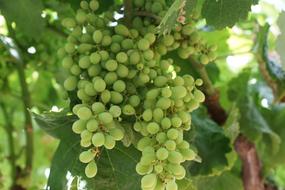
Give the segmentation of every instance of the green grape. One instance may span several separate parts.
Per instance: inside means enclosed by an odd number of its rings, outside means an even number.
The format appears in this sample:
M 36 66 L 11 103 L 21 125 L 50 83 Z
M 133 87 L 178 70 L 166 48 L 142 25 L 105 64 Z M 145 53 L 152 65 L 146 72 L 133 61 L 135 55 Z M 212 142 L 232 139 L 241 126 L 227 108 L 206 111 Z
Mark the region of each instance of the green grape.
M 97 52 L 95 52 L 91 54 L 90 57 L 90 62 L 94 64 L 96 64 L 100 63 L 101 59 L 101 55 Z
M 112 130 L 111 128 L 109 132 L 110 134 L 114 139 L 118 141 L 123 139 L 124 135 L 123 131 L 121 130 L 123 129 L 116 128 L 112 128 Z
M 81 119 L 83 120 L 87 120 L 91 118 L 92 114 L 91 110 L 89 108 L 85 107 L 80 107 L 77 112 L 77 116 Z
M 150 164 L 149 166 L 143 165 L 140 163 L 139 162 L 136 166 L 136 172 L 140 175 L 144 175 L 152 171 L 153 169 L 153 168 Z
M 162 87 L 167 84 L 168 79 L 164 76 L 158 76 L 154 81 L 154 85 L 157 87 Z
M 164 143 L 167 139 L 167 135 L 163 132 L 158 133 L 156 136 L 156 140 L 160 143 Z
M 203 80 L 202 79 L 198 79 L 195 81 L 195 85 L 200 86 L 204 85 L 203 84 Z
M 82 139 L 80 141 L 80 146 L 87 148 L 88 147 L 92 145 L 90 144 L 92 144 L 90 140 L 86 140 Z
M 98 113 L 98 117 L 101 122 L 105 124 L 111 123 L 113 121 L 113 117 L 111 113 L 107 112 L 103 112 L 99 114 Z
M 166 190 L 178 190 L 178 187 L 175 181 L 176 180 L 173 180 L 169 182 L 166 184 Z
M 97 114 L 101 113 L 105 111 L 105 105 L 100 102 L 96 102 L 92 104 L 92 111 L 96 114 Z
M 91 149 L 86 151 L 81 152 L 79 156 L 79 160 L 83 163 L 88 163 L 92 161 L 95 157 L 95 155 L 92 151 Z
M 105 63 L 105 65 L 106 69 L 111 72 L 116 70 L 118 66 L 118 65 L 117 61 L 111 59 L 109 60 Z
M 82 24 L 87 20 L 87 16 L 85 12 L 81 10 L 78 10 L 75 18 L 78 23 L 81 24 Z
M 169 129 L 167 132 L 167 137 L 172 140 L 174 140 L 178 138 L 178 133 L 179 133 L 177 129 L 171 128 L 173 129 Z
M 105 141 L 105 137 L 103 133 L 101 132 L 97 132 L 99 133 L 95 133 L 92 138 L 92 144 L 96 147 L 100 147 L 104 145 Z
M 142 152 L 142 155 L 154 155 L 155 154 L 155 150 L 152 146 L 148 146 L 144 148 Z
M 70 18 L 65 18 L 62 23 L 63 26 L 70 29 L 71 28 L 72 28 L 76 27 L 76 23 L 74 19 Z
M 167 53 L 167 47 L 162 44 L 160 44 L 156 46 L 156 50 L 157 50 L 159 54 L 164 55 Z
M 177 86 L 183 86 L 184 85 L 184 81 L 183 77 L 177 76 L 176 77 L 173 82 L 174 82 L 174 85 Z
M 123 101 L 123 97 L 120 93 L 115 91 L 111 91 L 111 102 L 114 104 L 119 104 Z
M 163 169 L 163 168 L 162 164 L 159 164 L 154 166 L 154 170 L 157 174 L 162 173 Z
M 203 92 L 197 89 L 196 91 L 195 89 L 193 96 L 194 94 L 194 99 L 198 101 L 198 102 L 202 102 L 205 101 L 205 95 L 202 93 Z
M 164 129 L 167 129 L 171 127 L 171 120 L 167 117 L 166 117 L 162 119 L 160 123 L 161 123 L 161 127 Z
M 145 0 L 135 0 L 134 3 L 135 6 L 138 7 L 143 7 L 143 6 L 145 2 Z
M 96 92 L 94 88 L 92 83 L 87 83 L 89 84 L 86 84 L 84 88 L 84 92 L 89 96 L 95 96 L 96 94 Z
M 79 66 L 75 64 L 71 66 L 73 67 L 70 68 L 71 75 L 72 74 L 76 76 L 80 75 L 81 74 L 81 70 Z
M 97 165 L 95 161 L 91 161 L 85 168 L 85 173 L 88 178 L 93 178 L 97 173 Z
M 140 132 L 142 130 L 142 126 L 140 122 L 136 122 L 133 127 L 135 131 Z
M 171 97 L 172 93 L 171 89 L 167 87 L 164 87 L 161 91 L 161 95 L 164 97 L 168 98 Z
M 144 58 L 149 61 L 153 59 L 154 57 L 154 52 L 151 50 L 149 49 L 143 52 L 143 54 Z
M 158 124 L 154 122 L 152 122 L 148 124 L 147 127 L 147 131 L 151 134 L 156 134 L 159 130 L 160 128 Z
M 152 144 L 152 140 L 148 137 L 144 137 L 140 139 L 137 144 L 137 149 L 141 151 L 143 151 L 144 148 Z
M 165 146 L 168 150 L 172 150 L 172 151 L 176 149 L 176 145 L 175 141 L 171 140 L 167 140 L 164 144 Z
M 88 74 L 90 77 L 94 77 L 99 75 L 101 71 L 101 67 L 98 65 L 91 65 L 88 69 Z
M 176 116 L 171 119 L 172 126 L 176 127 L 177 128 L 181 126 L 182 124 L 182 120 L 178 117 Z
M 169 152 L 168 151 L 166 148 L 159 148 L 156 153 L 156 155 L 157 159 L 162 160 L 166 160 L 168 157 Z
M 93 132 L 95 132 L 98 128 L 99 124 L 97 120 L 95 119 L 90 119 L 87 123 L 86 127 L 88 131 Z
M 162 11 L 163 7 L 162 6 L 159 2 L 154 2 L 151 7 L 151 11 L 154 13 L 158 13 Z
M 106 135 L 105 140 L 104 147 L 107 149 L 113 149 L 114 148 L 116 143 L 114 138 L 112 136 L 108 135 Z
M 84 89 L 79 89 L 77 92 L 77 97 L 84 102 L 88 102 L 90 99 L 90 97 L 85 93 Z
M 109 58 L 109 53 L 107 51 L 103 50 L 99 52 L 100 56 L 101 56 L 101 60 L 104 61 L 108 60 Z
M 124 66 L 126 65 L 119 64 L 117 69 L 116 72 L 119 77 L 123 78 L 127 77 L 129 72 L 128 67 Z
M 98 92 L 103 92 L 105 90 L 106 86 L 106 84 L 104 80 L 100 78 L 95 78 L 97 79 L 93 82 L 94 86 L 94 89 Z
M 106 74 L 104 78 L 105 81 L 107 85 L 111 85 L 112 84 L 116 81 L 118 77 L 116 73 L 114 72 L 110 72 Z
M 133 64 L 138 64 L 140 61 L 140 55 L 138 51 L 132 51 L 130 55 L 130 63 Z
M 148 33 L 143 37 L 148 40 L 150 44 L 153 44 L 155 42 L 156 38 L 155 34 L 151 33 Z
M 185 97 L 187 94 L 187 89 L 183 86 L 176 86 L 171 88 L 172 92 L 172 96 L 171 97 L 175 99 L 179 99 Z
M 113 89 L 118 92 L 122 92 L 126 89 L 126 85 L 125 82 L 121 80 L 117 80 L 113 85 Z
M 64 82 L 64 88 L 68 91 L 72 91 L 76 89 L 77 82 L 77 78 L 73 76 L 69 76 Z
M 139 96 L 135 95 L 131 95 L 133 96 L 130 96 L 129 101 L 130 105 L 134 106 L 132 107 L 136 107 L 140 104 L 140 100 Z
M 146 122 L 151 121 L 152 117 L 152 110 L 151 109 L 147 109 L 143 112 L 142 116 L 145 122 L 146 121 L 148 121 Z
M 147 166 L 152 164 L 152 162 L 154 162 L 156 158 L 155 155 L 156 154 L 149 153 L 147 154 L 143 154 L 141 158 L 140 162 L 142 165 L 146 165 Z
M 128 59 L 128 57 L 126 53 L 122 52 L 118 53 L 116 56 L 116 60 L 120 63 L 126 63 Z
M 164 45 L 168 47 L 172 45 L 174 42 L 174 37 L 171 35 L 167 35 L 163 37 L 162 41 Z
M 88 10 L 89 6 L 88 2 L 86 1 L 81 1 L 80 3 L 80 7 L 85 10 Z
M 115 32 L 119 35 L 125 36 L 129 36 L 130 34 L 130 33 L 127 27 L 121 24 L 117 24 L 119 25 L 115 26 Z
M 171 163 L 176 164 L 180 164 L 183 160 L 183 156 L 181 155 L 182 154 L 176 151 L 171 151 L 170 153 L 169 151 L 168 161 Z
M 160 108 L 164 110 L 168 109 L 171 105 L 171 100 L 169 98 L 165 98 L 163 97 L 159 99 L 156 104 L 156 107 Z
M 122 48 L 126 50 L 132 49 L 134 46 L 133 40 L 129 39 L 124 39 L 121 43 Z
M 148 91 L 146 95 L 146 99 L 156 99 L 160 92 L 158 89 L 152 89 Z
M 155 108 L 157 109 L 154 109 L 153 114 L 153 118 L 156 122 L 160 123 L 160 122 L 162 119 L 164 115 L 163 110 L 159 108 Z
M 101 101 L 105 104 L 107 104 L 111 99 L 111 92 L 107 90 L 104 90 L 101 94 L 100 99 L 101 97 Z
M 208 53 L 208 57 L 210 61 L 212 61 L 216 59 L 217 57 L 216 53 L 212 51 Z
M 114 105 L 110 107 L 109 111 L 112 115 L 115 119 L 116 118 L 120 116 L 122 111 L 121 112 L 121 108 L 118 106 Z
M 99 4 L 97 0 L 91 0 L 89 4 L 90 8 L 92 11 L 96 11 L 99 7 Z
M 157 175 L 155 174 L 150 174 L 143 176 L 143 178 L 141 180 L 141 185 L 142 189 L 148 188 L 152 188 L 155 187 L 155 186 L 157 182 Z
M 154 189 L 155 190 L 165 190 L 165 184 L 159 180 L 158 180 L 156 185 Z
M 125 105 L 124 106 L 122 110 L 123 114 L 126 115 L 134 115 L 136 112 L 134 108 L 132 108 L 134 107 L 129 104 L 127 104 Z
M 101 46 L 105 46 L 105 47 L 110 45 L 112 42 L 112 38 L 108 35 L 104 35 L 106 36 L 103 36 L 101 44 L 103 45 Z
M 86 130 L 85 130 L 83 131 L 82 131 L 80 135 L 81 137 L 81 139 L 86 140 L 91 140 L 92 136 L 92 133 L 90 131 Z
M 90 44 L 83 43 L 79 45 L 77 49 L 79 53 L 85 53 L 90 51 L 90 50 L 94 47 Z
M 190 160 L 188 161 L 193 160 L 194 160 L 196 156 L 196 154 L 193 150 L 189 149 L 184 149 L 180 150 L 180 152 L 185 160 Z
M 188 142 L 184 140 L 182 142 L 177 145 L 179 149 L 189 149 L 190 146 Z
M 210 61 L 208 57 L 208 56 L 203 54 L 203 55 L 200 56 L 200 59 L 199 59 L 201 63 L 205 65 L 209 63 Z
M 110 47 L 111 51 L 114 53 L 116 53 L 120 51 L 121 49 L 121 47 L 119 43 L 113 42 Z
M 79 134 L 83 131 L 85 130 L 86 125 L 86 121 L 82 120 L 78 120 L 74 122 L 72 126 L 72 129 L 74 133 Z
M 72 68 L 70 67 L 73 65 L 73 61 L 72 57 L 68 56 L 64 58 L 62 62 L 63 67 L 66 69 Z
M 143 51 L 144 51 L 148 49 L 149 49 L 150 45 L 150 42 L 146 39 L 140 39 L 137 44 L 138 48 Z

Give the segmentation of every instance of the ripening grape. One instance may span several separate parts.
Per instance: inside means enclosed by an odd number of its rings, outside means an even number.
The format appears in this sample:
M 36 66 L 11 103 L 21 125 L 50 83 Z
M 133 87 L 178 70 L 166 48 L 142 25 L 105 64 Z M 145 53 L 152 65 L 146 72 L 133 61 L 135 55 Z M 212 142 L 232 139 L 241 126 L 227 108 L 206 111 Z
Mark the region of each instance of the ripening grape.
M 142 189 L 148 188 L 152 188 L 155 187 L 155 186 L 157 182 L 157 178 L 156 174 L 147 174 L 149 175 L 145 175 L 141 180 L 141 185 Z
M 82 151 L 84 152 L 80 153 L 79 158 L 80 161 L 84 163 L 88 163 L 92 161 L 95 157 L 95 154 L 91 151 L 93 150 L 88 150 L 86 151 Z
M 95 161 L 91 161 L 90 164 L 89 162 L 85 168 L 85 173 L 88 178 L 90 178 L 94 177 L 97 173 L 97 163 L 96 165 Z
M 105 141 L 105 137 L 103 133 L 101 132 L 97 132 L 99 133 L 95 133 L 92 138 L 92 143 L 95 147 L 99 147 L 104 145 Z

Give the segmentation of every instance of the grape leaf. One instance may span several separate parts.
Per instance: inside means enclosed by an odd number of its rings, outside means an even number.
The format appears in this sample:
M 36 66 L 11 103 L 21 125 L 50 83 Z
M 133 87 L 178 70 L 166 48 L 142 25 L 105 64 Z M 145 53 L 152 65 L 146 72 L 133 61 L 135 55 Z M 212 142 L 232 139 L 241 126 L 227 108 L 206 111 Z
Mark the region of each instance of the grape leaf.
M 230 101 L 235 102 L 240 112 L 241 116 L 239 120 L 241 132 L 253 141 L 260 139 L 259 137 L 265 136 L 264 137 L 268 136 L 271 140 L 270 146 L 271 146 L 272 153 L 278 151 L 280 142 L 280 138 L 271 128 L 270 123 L 268 123 L 262 115 L 255 100 L 257 91 L 260 89 L 249 84 L 248 83 L 251 78 L 251 71 L 246 70 L 238 76 L 232 79 L 229 83 L 228 96 Z
M 206 20 L 208 25 L 211 25 L 218 29 L 221 29 L 228 26 L 231 27 L 237 22 L 241 20 L 246 18 L 251 8 L 252 3 L 253 4 L 257 2 L 250 0 L 206 0 L 204 4 L 203 5 L 202 11 L 202 15 Z
M 192 162 L 190 163 L 188 168 L 191 174 L 195 176 L 198 175 L 214 175 L 218 167 L 220 169 L 228 166 L 228 161 L 226 155 L 228 153 L 231 151 L 230 145 L 230 141 L 225 135 L 222 128 L 209 118 L 205 109 L 206 108 L 201 108 L 192 113 L 192 123 L 193 129 L 189 132 L 185 133 L 185 139 L 191 142 L 197 149 L 198 154 L 202 159 L 202 163 Z
M 218 176 L 206 177 L 202 177 L 194 179 L 193 182 L 197 189 L 198 190 L 229 190 L 227 189 L 236 190 L 243 190 L 243 187 L 242 182 L 240 177 L 230 172 L 224 172 L 222 175 Z
M 139 190 L 140 185 L 140 176 L 135 171 L 136 164 L 139 160 L 140 154 L 133 146 L 127 147 L 123 146 L 122 143 L 117 143 L 116 147 L 113 150 L 101 149 L 101 154 L 96 161 L 98 166 L 98 173 L 94 179 L 85 179 L 84 170 L 85 165 L 80 162 L 78 158 L 83 149 L 80 145 L 80 136 L 72 132 L 71 127 L 75 119 L 75 116 L 67 116 L 63 113 L 50 113 L 42 115 L 34 114 L 33 115 L 35 122 L 45 131 L 55 137 L 60 139 L 60 143 L 54 155 L 52 162 L 49 179 L 48 180 L 48 187 L 51 189 L 66 189 L 68 180 L 66 179 L 69 171 L 72 176 L 77 176 L 81 177 L 81 180 L 85 182 L 89 189 L 103 190 L 107 189 L 112 190 L 123 190 L 128 189 Z
M 42 2 L 39 0 L 3 0 L 1 1 L 0 2 L 0 8 L 7 21 L 8 21 L 10 25 L 12 22 L 15 22 L 17 27 L 27 36 L 31 38 L 35 38 L 35 39 L 39 38 L 44 30 L 45 23 L 41 15 L 43 8 Z

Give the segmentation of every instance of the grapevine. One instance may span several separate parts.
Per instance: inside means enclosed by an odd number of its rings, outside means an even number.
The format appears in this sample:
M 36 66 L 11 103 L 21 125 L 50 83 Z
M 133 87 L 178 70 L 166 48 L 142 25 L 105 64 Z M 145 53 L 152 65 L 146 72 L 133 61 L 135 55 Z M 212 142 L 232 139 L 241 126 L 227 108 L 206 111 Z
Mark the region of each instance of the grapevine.
M 181 58 L 185 59 L 191 56 L 195 57 L 203 64 L 207 64 L 215 59 L 215 46 L 208 46 L 199 34 L 195 27 L 196 15 L 188 22 L 178 22 L 172 31 L 165 35 L 160 35 L 157 31 L 157 21 L 153 17 L 141 16 L 135 16 L 131 19 L 132 23 L 126 23 L 124 18 L 116 20 L 114 17 L 115 11 L 107 11 L 103 15 L 95 14 L 100 5 L 97 0 L 81 1 L 79 10 L 77 10 L 75 18 L 66 18 L 62 23 L 70 32 L 65 45 L 58 53 L 62 58 L 62 65 L 69 74 L 64 83 L 64 88 L 68 91 L 74 91 L 81 102 L 73 107 L 72 112 L 79 118 L 73 123 L 72 130 L 81 137 L 80 145 L 84 148 L 78 159 L 85 164 L 85 173 L 88 178 L 94 178 L 97 173 L 96 159 L 103 148 L 112 149 L 116 146 L 117 141 L 121 141 L 125 134 L 124 126 L 133 126 L 133 130 L 141 136 L 138 143 L 134 145 L 142 154 L 140 161 L 136 164 L 136 172 L 142 176 L 141 185 L 142 190 L 174 190 L 178 189 L 176 181 L 185 178 L 186 170 L 181 164 L 186 161 L 194 160 L 196 156 L 189 143 L 183 139 L 183 132 L 191 129 L 191 112 L 198 108 L 200 103 L 204 101 L 205 95 L 197 88 L 203 84 L 201 79 L 196 80 L 190 75 L 179 76 L 179 68 L 172 59 L 164 58 L 169 51 L 176 51 Z M 156 1 L 152 0 L 133 0 L 133 12 L 148 12 L 162 18 L 170 6 L 163 0 Z

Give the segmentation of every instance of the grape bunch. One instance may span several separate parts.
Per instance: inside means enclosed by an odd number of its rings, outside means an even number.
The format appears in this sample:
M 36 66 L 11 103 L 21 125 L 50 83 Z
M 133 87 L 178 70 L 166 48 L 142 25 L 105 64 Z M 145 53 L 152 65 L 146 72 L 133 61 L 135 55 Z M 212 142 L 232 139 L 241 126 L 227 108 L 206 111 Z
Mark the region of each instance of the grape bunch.
M 175 29 L 176 32 L 161 36 L 156 33 L 157 21 L 145 16 L 134 16 L 131 23 L 125 23 L 124 19 L 114 19 L 114 11 L 109 11 L 102 14 L 95 14 L 100 5 L 97 0 L 92 0 L 88 2 L 82 0 L 80 4 L 81 8 L 77 12 L 75 18 L 66 18 L 62 23 L 70 32 L 65 45 L 58 53 L 62 58 L 62 64 L 69 74 L 64 83 L 64 88 L 68 91 L 76 92 L 77 96 L 81 102 L 73 107 L 72 112 L 79 118 L 73 123 L 72 130 L 81 137 L 80 145 L 85 149 L 79 156 L 79 160 L 86 164 L 85 171 L 86 177 L 93 178 L 97 173 L 96 157 L 100 156 L 101 148 L 112 149 L 116 146 L 116 142 L 123 140 L 125 133 L 124 126 L 131 125 L 140 138 L 134 146 L 143 153 L 136 167 L 137 173 L 143 176 L 141 180 L 141 189 L 146 190 L 177 190 L 176 180 L 185 178 L 186 171 L 181 164 L 186 161 L 195 159 L 196 154 L 191 148 L 188 142 L 183 139 L 183 132 L 191 129 L 191 112 L 199 107 L 200 103 L 204 101 L 205 95 L 197 88 L 203 84 L 201 79 L 196 80 L 190 75 L 179 76 L 179 67 L 175 65 L 173 60 L 163 57 L 170 51 L 182 48 L 184 40 L 188 41 L 183 33 L 179 39 L 175 36 L 181 33 L 183 29 L 179 30 Z M 168 8 L 164 0 L 133 0 L 134 11 L 146 11 L 163 16 Z

